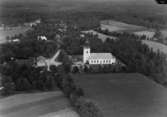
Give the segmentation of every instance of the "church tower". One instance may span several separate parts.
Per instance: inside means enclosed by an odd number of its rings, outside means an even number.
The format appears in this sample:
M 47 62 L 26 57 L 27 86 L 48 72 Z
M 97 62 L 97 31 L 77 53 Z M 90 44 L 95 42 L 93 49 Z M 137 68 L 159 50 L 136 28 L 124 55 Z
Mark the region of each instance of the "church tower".
M 84 64 L 87 63 L 89 56 L 90 58 L 90 52 L 91 54 L 90 50 L 91 52 L 90 47 L 88 43 L 88 40 L 85 45 L 83 47 L 83 62 Z

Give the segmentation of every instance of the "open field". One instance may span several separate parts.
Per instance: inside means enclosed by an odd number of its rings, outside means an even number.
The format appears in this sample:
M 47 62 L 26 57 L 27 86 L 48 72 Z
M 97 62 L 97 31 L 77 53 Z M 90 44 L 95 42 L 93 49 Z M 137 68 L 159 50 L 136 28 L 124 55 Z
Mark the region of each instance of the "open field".
M 101 21 L 101 27 L 103 30 L 107 29 L 111 32 L 120 31 L 120 32 L 125 31 L 129 31 L 134 32 L 143 30 L 147 29 L 145 27 L 141 26 L 134 25 L 121 22 L 112 20 L 103 20 L 105 21 Z
M 34 93 L 24 94 L 19 94 L 15 95 L 0 99 L 0 117 L 39 117 L 37 116 L 46 117 L 50 117 L 55 116 L 53 117 L 58 117 L 61 115 L 66 115 L 61 117 L 67 117 L 69 115 L 68 117 L 77 117 L 79 116 L 72 110 L 70 105 L 68 101 L 62 93 L 63 92 L 57 91 L 53 91 L 55 92 Z
M 64 109 L 57 112 L 51 113 L 50 113 L 39 117 L 79 117 L 79 115 L 74 111 L 72 110 L 74 109 L 66 108 L 68 109 Z
M 163 44 L 157 42 L 146 40 L 142 40 L 143 43 L 147 45 L 151 48 L 156 52 L 159 50 L 161 52 L 167 55 L 167 46 Z
M 105 42 L 107 38 L 114 39 L 116 39 L 116 37 L 106 35 L 93 30 L 88 30 L 90 31 L 81 31 L 84 33 L 89 33 L 95 35 L 97 35 L 99 39 L 100 39 L 104 42 Z
M 165 38 L 167 38 L 167 29 L 163 29 L 165 30 L 161 30 L 162 36 Z
M 99 107 L 101 108 L 103 113 L 104 113 L 104 117 L 167 117 L 167 89 L 140 74 L 135 73 L 133 74 L 127 74 L 123 73 L 121 74 L 83 74 L 73 75 L 75 82 L 77 82 L 79 86 L 81 86 L 85 91 L 86 96 L 96 102 Z
M 19 27 L 13 27 L 4 29 L 0 29 L 0 44 L 6 42 L 6 37 L 9 36 L 9 37 L 13 36 L 17 34 L 21 34 L 20 33 L 22 34 L 29 30 L 31 28 L 27 27 L 17 26 Z

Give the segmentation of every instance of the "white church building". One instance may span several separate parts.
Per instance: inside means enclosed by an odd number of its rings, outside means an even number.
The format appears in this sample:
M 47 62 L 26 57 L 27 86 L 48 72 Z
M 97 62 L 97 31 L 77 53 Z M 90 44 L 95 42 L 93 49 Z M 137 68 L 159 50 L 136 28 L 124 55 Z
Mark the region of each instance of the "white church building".
M 110 53 L 91 53 L 91 50 L 89 46 L 87 45 L 88 46 L 84 46 L 83 49 L 83 63 L 85 64 L 89 63 L 87 64 L 94 65 L 107 65 L 116 63 L 116 58 Z

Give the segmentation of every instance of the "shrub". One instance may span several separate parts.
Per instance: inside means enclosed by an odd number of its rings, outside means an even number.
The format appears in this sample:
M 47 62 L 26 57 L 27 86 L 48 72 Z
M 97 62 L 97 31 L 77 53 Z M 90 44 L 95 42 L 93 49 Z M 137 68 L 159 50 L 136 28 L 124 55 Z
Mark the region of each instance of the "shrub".
M 15 89 L 15 85 L 12 81 L 12 78 L 11 77 L 3 76 L 3 79 L 2 77 L 1 81 L 3 88 L 1 94 L 7 96 L 5 95 L 9 95 L 13 93 L 14 93 Z
M 62 87 L 60 87 L 67 97 L 70 97 L 71 94 L 76 95 L 78 97 L 85 95 L 84 94 L 83 90 L 79 87 L 76 86 L 72 78 L 68 75 L 67 75 L 63 77 L 62 76 L 62 81 L 60 82 L 60 86 Z
M 84 96 L 84 92 L 82 88 L 78 88 L 77 90 L 76 88 L 76 93 L 80 98 L 80 96 Z
M 72 73 L 78 73 L 79 71 L 78 67 L 73 67 L 72 69 Z
M 79 114 L 80 114 L 81 117 L 103 117 L 102 113 L 98 107 L 98 106 L 93 103 L 92 101 L 88 100 L 85 98 L 80 98 L 78 99 L 77 99 L 74 105 L 74 106 Z
M 126 68 L 123 66 L 119 64 L 115 64 L 111 65 L 94 65 L 90 66 L 90 68 L 86 70 L 84 70 L 85 72 L 90 73 L 112 73 L 110 72 L 114 73 L 112 72 L 116 73 L 123 72 L 127 72 Z
M 77 99 L 83 96 L 84 96 L 84 92 L 82 88 L 77 88 L 75 87 L 72 91 L 69 96 L 70 96 L 70 101 L 71 99 L 72 105 L 73 105 Z
M 21 91 L 26 91 L 32 89 L 32 86 L 26 78 L 22 77 L 17 80 L 16 90 Z

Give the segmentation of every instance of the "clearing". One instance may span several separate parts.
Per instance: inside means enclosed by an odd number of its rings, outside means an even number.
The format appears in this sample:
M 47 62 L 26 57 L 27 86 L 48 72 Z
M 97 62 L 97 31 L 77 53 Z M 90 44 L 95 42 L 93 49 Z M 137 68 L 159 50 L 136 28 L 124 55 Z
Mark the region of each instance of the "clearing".
M 15 95 L 0 99 L 0 117 L 39 117 L 78 117 L 78 114 L 72 109 L 68 100 L 63 94 L 63 93 L 59 91 L 55 91 L 53 92 L 34 93 L 23 94 L 19 94 Z
M 81 74 L 73 75 L 75 82 L 84 89 L 86 96 L 96 102 L 99 107 L 102 111 L 104 115 L 104 117 L 167 117 L 167 89 L 158 84 L 157 84 L 153 81 L 140 74 L 134 73 L 135 74 L 129 73 L 130 74 L 124 73 L 121 73 L 117 74 Z

